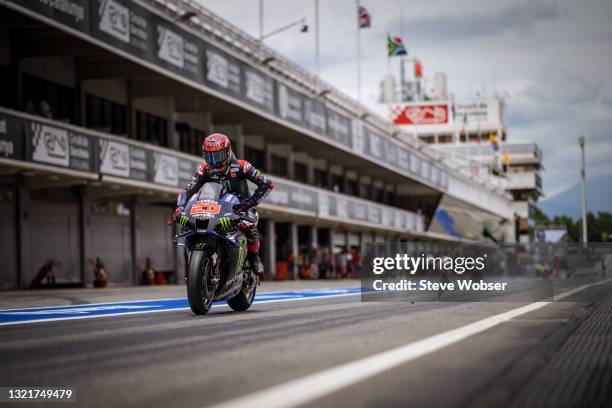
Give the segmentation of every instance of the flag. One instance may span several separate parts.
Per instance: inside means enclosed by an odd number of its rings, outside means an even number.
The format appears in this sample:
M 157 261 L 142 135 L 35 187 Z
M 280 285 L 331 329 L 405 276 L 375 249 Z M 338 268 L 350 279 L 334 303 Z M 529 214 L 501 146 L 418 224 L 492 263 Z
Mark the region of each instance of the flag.
M 397 36 L 392 38 L 387 34 L 387 45 L 388 57 L 400 56 L 404 56 L 408 55 L 407 51 L 402 42 L 401 37 Z
M 491 132 L 489 135 L 489 140 L 491 148 L 494 152 L 497 152 L 499 149 L 499 144 L 497 138 L 495 134 Z
M 371 16 L 368 12 L 366 8 L 362 6 L 358 6 L 358 26 L 360 29 L 363 28 L 370 28 L 371 26 Z
M 419 60 L 415 60 L 414 70 L 414 74 L 415 78 L 419 79 L 423 77 L 423 68 L 422 64 Z

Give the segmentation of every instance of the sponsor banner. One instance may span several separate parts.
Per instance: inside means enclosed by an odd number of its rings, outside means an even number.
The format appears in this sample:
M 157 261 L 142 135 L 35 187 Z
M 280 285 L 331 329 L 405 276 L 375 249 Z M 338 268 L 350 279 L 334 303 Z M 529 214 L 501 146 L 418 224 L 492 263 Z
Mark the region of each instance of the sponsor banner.
M 69 148 L 68 132 L 66 129 L 35 122 L 30 122 L 29 127 L 31 136 L 32 156 L 33 161 L 65 167 L 69 166 L 70 153 Z
M 179 162 L 178 157 L 156 152 L 153 153 L 154 169 L 154 174 L 153 181 L 156 183 L 171 186 L 179 186 Z
M 410 172 L 416 175 L 420 174 L 421 162 L 421 158 L 415 155 L 411 155 L 410 166 Z
M 346 198 L 344 197 L 336 196 L 335 199 L 335 211 L 334 215 L 340 218 L 345 219 L 349 218 L 348 206 L 348 202 Z
M 393 122 L 397 125 L 428 125 L 449 124 L 449 104 L 445 102 L 443 103 L 429 103 L 409 104 L 392 108 L 392 112 Z
M 37 13 L 69 27 L 88 34 L 90 31 L 89 0 L 9 0 L 9 1 L 29 10 Z
M 319 101 L 314 99 L 308 99 L 304 101 L 304 111 L 303 116 L 305 124 L 308 129 L 313 131 L 321 135 L 325 135 L 327 132 L 326 109 L 325 105 Z
M 360 155 L 364 155 L 366 147 L 365 146 L 366 140 L 365 129 L 362 122 L 359 120 L 352 120 L 352 145 L 351 147 L 353 151 Z
M 125 0 L 92 0 L 92 18 L 91 35 L 105 42 L 130 53 L 145 59 L 151 61 L 153 57 L 152 47 L 151 22 L 151 13 L 133 2 Z
M 436 166 L 432 166 L 431 168 L 430 175 L 430 181 L 435 184 L 439 184 L 439 170 Z
M 128 144 L 104 139 L 99 139 L 98 141 L 100 166 L 98 170 L 102 173 L 117 176 L 126 177 L 130 177 L 130 149 Z
M 440 172 L 440 185 L 442 189 L 446 190 L 448 189 L 448 185 L 449 175 L 448 173 L 442 170 Z
M 422 161 L 421 164 L 420 171 L 420 175 L 423 179 L 428 180 L 430 175 L 430 171 L 431 165 L 430 163 L 426 161 Z
M 155 63 L 179 75 L 187 77 L 201 83 L 203 74 L 201 58 L 203 49 L 201 40 L 190 34 L 164 19 L 153 15 L 152 18 L 154 47 L 153 59 Z
M 351 126 L 352 128 L 351 120 L 347 117 L 331 109 L 327 109 L 327 136 L 336 142 L 348 147 L 352 147 L 351 134 Z
M 134 146 L 130 146 L 130 173 L 129 178 L 136 179 L 142 181 L 148 181 L 152 179 L 149 175 L 148 168 L 149 168 L 148 164 L 150 160 L 151 155 L 151 151 L 147 149 L 140 147 Z
M 384 159 L 384 154 L 385 149 L 384 142 L 385 140 L 383 136 L 372 131 L 368 128 L 366 128 L 368 137 L 368 141 L 367 150 L 370 156 L 372 156 L 377 159 Z
M 178 171 L 179 187 L 184 188 L 191 180 L 197 169 L 197 168 L 201 166 L 201 162 L 198 162 L 186 159 L 181 158 L 179 161 Z
M 352 201 L 348 203 L 347 210 L 350 219 L 354 219 L 362 221 L 368 221 L 368 211 L 367 204 L 362 202 Z
M 71 168 L 77 170 L 89 172 L 93 171 L 93 150 L 92 139 L 85 134 L 61 127 L 33 121 L 24 121 L 27 133 L 26 144 L 28 153 L 27 157 L 36 162 Z
M 375 224 L 381 224 L 382 218 L 381 220 L 382 216 L 381 214 L 382 212 L 381 208 L 372 205 L 368 207 L 368 221 Z
M 257 70 L 251 69 L 244 65 L 244 92 L 243 96 L 245 101 L 262 109 L 270 113 L 274 113 L 274 82 L 271 78 Z
M 299 125 L 304 126 L 303 115 L 303 102 L 304 96 L 300 93 L 289 87 L 281 83 L 277 83 L 277 113 L 280 118 L 294 123 Z
M 392 165 L 395 167 L 399 167 L 398 158 L 398 147 L 395 143 L 388 141 L 386 141 L 385 146 L 385 158 L 387 163 Z
M 318 215 L 321 216 L 329 216 L 330 214 L 330 195 L 320 191 L 318 193 L 319 204 L 318 209 Z
M 69 132 L 69 167 L 75 169 L 88 172 L 93 171 L 93 147 L 92 138 L 84 134 Z
M 406 149 L 399 147 L 398 149 L 397 147 L 398 160 L 398 164 L 401 169 L 405 171 L 410 169 L 410 155 L 408 151 Z
M 454 105 L 455 113 L 455 122 L 468 124 L 489 123 L 494 123 L 502 126 L 501 115 L 500 116 L 501 108 L 499 101 L 495 100 L 481 101 L 456 101 Z
M 318 199 L 319 197 L 317 191 L 284 183 L 281 181 L 275 181 L 275 187 L 269 196 L 266 201 L 274 205 L 283 206 L 310 212 L 316 214 L 318 210 Z
M 237 98 L 241 97 L 242 82 L 241 73 L 241 64 L 238 60 L 219 50 L 212 48 L 207 48 L 204 52 L 204 83 L 208 86 L 216 90 Z
M 23 121 L 10 115 L 5 114 L 0 112 L 0 158 L 5 158 L 23 160 L 24 158 L 24 148 L 23 125 Z

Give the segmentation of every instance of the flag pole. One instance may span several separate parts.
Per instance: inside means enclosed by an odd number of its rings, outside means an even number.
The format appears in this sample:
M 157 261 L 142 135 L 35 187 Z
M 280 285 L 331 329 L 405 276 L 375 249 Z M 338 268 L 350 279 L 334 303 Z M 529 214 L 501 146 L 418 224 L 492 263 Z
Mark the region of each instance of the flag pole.
M 362 101 L 361 92 L 361 52 L 360 29 L 360 25 L 358 20 L 356 25 L 357 33 L 357 88 L 358 100 L 361 104 Z M 359 10 L 360 4 L 359 0 L 356 0 L 356 7 L 357 15 L 359 15 Z
M 319 0 L 315 0 L 315 17 L 314 15 L 315 23 L 315 54 L 316 74 L 318 80 L 320 76 L 320 51 L 319 28 Z

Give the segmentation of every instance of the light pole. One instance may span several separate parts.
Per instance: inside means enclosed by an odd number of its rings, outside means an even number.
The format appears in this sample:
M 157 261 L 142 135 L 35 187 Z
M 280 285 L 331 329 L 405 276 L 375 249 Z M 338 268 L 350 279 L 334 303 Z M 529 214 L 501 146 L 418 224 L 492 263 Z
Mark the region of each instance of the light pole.
M 302 26 L 300 30 L 303 34 L 304 33 L 308 32 L 308 26 L 306 23 L 305 17 L 300 19 L 294 22 L 281 27 L 270 32 L 266 34 L 260 35 L 259 42 L 262 43 L 264 39 L 265 39 L 279 33 L 287 30 L 295 26 L 300 25 Z
M 259 0 L 259 34 L 258 39 L 260 47 L 264 39 L 284 31 L 293 27 L 301 24 L 302 26 L 300 30 L 303 34 L 304 33 L 308 32 L 308 26 L 306 23 L 306 19 L 304 18 L 274 30 L 264 35 L 264 0 Z
M 315 0 L 315 18 L 314 16 L 315 22 L 315 58 L 316 72 L 317 80 L 320 76 L 320 51 L 319 28 L 319 0 Z
M 585 138 L 582 134 L 579 138 L 579 143 L 581 150 L 581 174 L 582 196 L 582 239 L 583 247 L 586 248 L 588 240 L 587 233 L 587 212 L 586 205 L 587 207 L 586 198 L 586 179 L 585 156 Z

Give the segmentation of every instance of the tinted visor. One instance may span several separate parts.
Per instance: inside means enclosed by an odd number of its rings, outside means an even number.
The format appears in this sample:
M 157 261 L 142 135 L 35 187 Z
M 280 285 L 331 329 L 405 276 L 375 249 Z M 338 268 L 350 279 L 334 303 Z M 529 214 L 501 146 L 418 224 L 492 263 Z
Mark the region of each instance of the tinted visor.
M 206 162 L 210 167 L 215 168 L 223 167 L 227 162 L 229 158 L 229 149 L 224 149 L 217 151 L 209 152 L 205 152 L 203 156 Z

